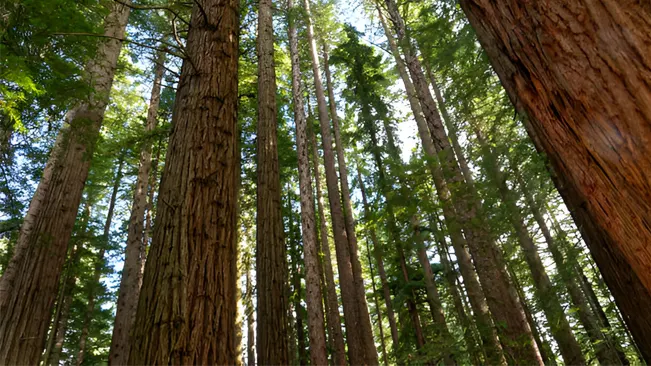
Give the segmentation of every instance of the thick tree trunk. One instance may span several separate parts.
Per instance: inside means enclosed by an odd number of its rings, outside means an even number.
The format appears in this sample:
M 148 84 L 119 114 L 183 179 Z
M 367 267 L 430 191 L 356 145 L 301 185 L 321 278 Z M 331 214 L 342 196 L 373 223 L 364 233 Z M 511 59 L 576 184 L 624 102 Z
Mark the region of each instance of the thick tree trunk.
M 285 296 L 287 265 L 281 207 L 280 179 L 278 161 L 277 136 L 276 76 L 274 58 L 274 42 L 272 20 L 272 0 L 259 1 L 257 49 L 258 59 L 258 114 L 257 137 L 257 194 L 256 265 L 257 303 L 257 352 L 258 362 L 263 365 L 287 364 L 289 360 L 289 342 L 287 314 L 288 305 Z
M 646 45 L 651 41 L 649 4 L 633 0 L 576 1 L 570 4 L 562 0 L 522 2 L 513 0 L 488 1 L 478 0 L 462 0 L 461 4 L 477 34 L 516 109 L 528 117 L 527 128 L 538 148 L 547 154 L 555 173 L 555 182 L 573 215 L 645 359 L 651 361 L 651 312 L 640 310 L 651 308 L 651 210 L 651 155 L 648 147 L 651 98 L 648 69 L 651 61 Z
M 454 352 L 454 339 L 449 330 L 446 321 L 445 315 L 438 290 L 436 286 L 434 275 L 431 267 L 431 263 L 427 254 L 423 237 L 419 227 L 419 223 L 417 221 L 414 229 L 414 233 L 417 249 L 416 247 L 417 256 L 423 270 L 424 280 L 428 301 L 433 320 L 437 331 L 436 338 L 442 346 L 443 356 L 443 361 L 445 365 L 449 365 L 456 364 Z
M 404 52 L 407 67 L 412 77 L 415 87 L 436 151 L 441 159 L 441 166 L 452 191 L 452 199 L 474 260 L 491 311 L 496 322 L 505 325 L 499 329 L 502 345 L 509 356 L 511 362 L 538 364 L 543 363 L 531 334 L 524 312 L 506 272 L 503 259 L 485 224 L 478 210 L 481 206 L 477 197 L 473 197 L 470 187 L 464 181 L 434 101 L 428 87 L 421 65 L 406 37 L 405 26 L 394 0 L 385 0 Z
M 525 259 L 531 272 L 534 288 L 549 324 L 552 334 L 555 339 L 565 363 L 569 365 L 582 365 L 587 363 L 576 340 L 559 299 L 538 253 L 538 249 L 526 226 L 520 209 L 517 205 L 517 199 L 509 188 L 505 176 L 499 167 L 496 154 L 491 149 L 487 140 L 477 125 L 471 122 L 475 131 L 477 141 L 481 149 L 489 176 L 491 176 L 497 187 L 499 194 L 509 211 L 509 219 L 516 234 Z
M 406 89 L 408 98 L 416 121 L 420 138 L 428 160 L 428 164 L 432 173 L 439 199 L 442 203 L 445 221 L 455 252 L 457 256 L 461 274 L 464 280 L 472 309 L 487 357 L 491 364 L 504 364 L 505 361 L 495 328 L 492 321 L 488 305 L 466 245 L 466 240 L 463 236 L 457 215 L 450 199 L 450 194 L 443 177 L 443 173 L 437 161 L 437 154 L 425 120 L 422 111 L 415 89 L 407 72 L 406 66 L 400 57 L 399 51 L 390 29 L 386 25 L 382 12 L 379 12 L 380 19 L 384 28 L 390 47 Z
M 327 365 L 327 353 L 321 290 L 318 251 L 312 183 L 309 158 L 310 152 L 308 145 L 307 128 L 307 122 L 303 102 L 301 86 L 301 77 L 297 31 L 293 17 L 287 16 L 292 72 L 292 88 L 298 160 L 301 215 L 301 230 L 303 242 L 305 269 L 307 316 L 310 347 L 310 359 L 312 365 Z M 288 10 L 290 14 L 294 7 L 293 0 L 288 0 Z
M 377 237 L 374 227 L 370 227 L 369 232 L 370 238 L 373 243 L 374 251 L 373 249 L 374 256 L 378 265 L 378 270 L 380 277 L 386 309 L 387 309 L 387 317 L 389 322 L 393 344 L 393 350 L 397 349 L 399 342 L 398 333 L 394 311 L 386 272 L 384 267 L 383 252 Z M 364 182 L 360 171 L 358 167 L 358 176 L 366 220 L 369 220 L 371 215 Z
M 151 152 L 151 144 L 150 140 L 145 140 L 140 150 L 140 162 L 134 190 L 133 202 L 129 221 L 123 268 L 116 307 L 116 311 L 108 362 L 115 365 L 127 364 L 131 329 L 133 324 L 142 280 L 142 274 L 144 258 L 141 258 L 144 235 L 145 212 L 152 159 Z M 154 76 L 145 129 L 146 132 L 151 132 L 156 128 L 158 111 L 160 100 L 161 85 L 164 73 L 165 52 L 158 51 L 154 71 Z
M 337 111 L 328 59 L 327 47 L 324 45 L 324 64 L 330 111 L 333 127 L 341 188 L 341 193 L 343 198 L 344 210 L 344 215 L 350 250 L 350 254 L 354 278 L 357 292 L 361 327 L 360 332 L 365 343 L 366 350 L 369 364 L 378 364 L 378 358 L 377 351 L 373 337 L 372 327 L 365 294 L 365 288 L 362 273 L 361 265 L 358 254 L 358 248 L 355 230 L 355 223 L 350 195 L 347 170 Z
M 327 320 L 330 337 L 332 338 L 334 350 L 334 365 L 346 365 L 346 360 L 345 345 L 344 341 L 335 282 L 334 279 L 334 272 L 331 260 L 331 254 L 328 236 L 328 231 L 321 188 L 321 182 L 318 161 L 318 153 L 315 135 L 310 127 L 308 128 L 313 152 L 312 156 L 313 160 L 314 174 L 315 186 L 316 184 L 317 204 L 320 224 L 321 242 L 321 246 L 323 254 L 323 259 L 324 275 L 326 284 Z
M 236 230 L 238 170 L 237 125 L 238 16 L 239 4 L 237 0 L 197 0 L 193 8 L 186 50 L 188 56 L 183 65 L 174 109 L 173 126 L 159 194 L 159 202 L 151 248 L 149 252 L 131 340 L 130 364 L 237 364 L 239 360 L 237 341 L 237 246 Z
M 586 297 L 577 281 L 577 274 L 572 265 L 568 266 L 561 249 L 556 241 L 553 237 L 540 209 L 522 178 L 519 171 L 516 166 L 515 172 L 518 184 L 523 194 L 526 203 L 543 235 L 557 267 L 558 271 L 568 290 L 572 303 L 577 309 L 579 320 L 585 329 L 594 347 L 596 356 L 600 363 L 606 365 L 617 365 L 628 364 L 625 355 L 617 349 L 613 339 L 606 333 L 601 330 L 602 326 L 599 321 L 598 317 L 594 314 Z
M 86 68 L 85 79 L 93 89 L 88 100 L 82 101 L 66 115 L 65 125 L 60 131 L 22 226 L 14 255 L 0 281 L 0 364 L 36 364 L 42 351 L 61 273 L 64 265 L 66 252 L 89 169 L 94 146 L 105 112 L 130 9 L 128 6 L 116 2 L 111 4 L 111 11 L 104 22 L 105 35 L 93 59 Z
M 81 332 L 79 342 L 78 353 L 75 362 L 76 366 L 80 366 L 83 362 L 85 355 L 87 338 L 90 330 L 92 319 L 95 309 L 95 304 L 99 289 L 101 285 L 100 280 L 103 268 L 105 264 L 105 253 L 110 241 L 110 231 L 119 189 L 123 173 L 124 155 L 121 155 L 119 161 L 110 199 L 102 236 L 103 242 L 95 261 L 92 283 L 90 285 L 88 289 L 87 300 L 87 307 Z
M 318 55 L 309 10 L 309 0 L 304 0 L 304 5 L 307 12 L 307 30 L 314 77 L 324 157 L 326 180 L 332 220 L 340 286 L 341 292 L 350 363 L 356 365 L 364 365 L 377 364 L 377 353 L 374 360 L 372 355 L 367 355 L 368 351 L 366 338 L 362 333 L 362 321 L 370 322 L 368 318 L 362 319 L 360 312 L 360 296 L 353 272 L 352 260 L 342 205 L 335 165 L 335 157 L 327 107 L 320 73 Z

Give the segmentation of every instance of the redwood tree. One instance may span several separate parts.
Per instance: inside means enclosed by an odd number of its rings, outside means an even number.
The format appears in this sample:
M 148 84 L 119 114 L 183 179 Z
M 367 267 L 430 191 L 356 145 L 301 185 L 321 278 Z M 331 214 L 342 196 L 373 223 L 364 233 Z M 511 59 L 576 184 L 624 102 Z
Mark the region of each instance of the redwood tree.
M 80 101 L 66 116 L 64 125 L 60 131 L 21 228 L 14 254 L 0 281 L 0 364 L 37 364 L 44 345 L 60 278 L 64 265 L 69 240 L 71 236 L 86 179 L 88 175 L 92 153 L 104 116 L 130 11 L 127 1 L 110 3 L 110 12 L 105 19 L 103 37 L 96 54 L 86 66 L 84 80 L 91 88 L 88 98 Z
M 582 233 L 645 359 L 651 362 L 651 312 L 645 310 L 651 307 L 651 215 L 651 155 L 649 146 L 651 113 L 651 77 L 648 71 L 651 61 L 647 45 L 651 42 L 651 4 L 634 0 L 566 1 L 559 0 L 522 2 L 514 0 L 485 1 L 481 0 L 460 0 L 461 4 L 514 105 L 528 118 L 525 125 L 537 148 L 547 154 L 553 171 L 553 178 Z
M 237 127 L 239 29 L 238 0 L 196 0 L 193 6 L 186 49 L 187 57 L 184 61 L 175 102 L 170 140 L 159 192 L 159 204 L 132 335 L 129 364 L 236 364 L 238 360 L 237 300 L 238 296 L 237 279 L 236 231 L 238 170 Z

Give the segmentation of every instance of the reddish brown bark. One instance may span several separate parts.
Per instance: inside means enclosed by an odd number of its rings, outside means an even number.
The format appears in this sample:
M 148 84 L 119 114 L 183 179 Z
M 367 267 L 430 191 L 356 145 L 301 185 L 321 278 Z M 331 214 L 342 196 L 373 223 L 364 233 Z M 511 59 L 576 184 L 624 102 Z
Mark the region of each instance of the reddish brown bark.
M 186 50 L 189 58 L 183 64 L 174 109 L 173 125 L 159 195 L 159 202 L 151 248 L 149 252 L 132 337 L 129 364 L 239 364 L 237 317 L 237 266 L 236 233 L 238 169 L 237 127 L 238 21 L 239 4 L 237 0 L 197 0 L 193 6 Z
M 287 314 L 288 306 L 285 291 L 287 284 L 287 265 L 281 207 L 280 179 L 278 161 L 276 85 L 276 78 L 274 58 L 274 41 L 272 21 L 272 0 L 260 0 L 258 10 L 258 31 L 257 44 L 258 66 L 258 110 L 257 133 L 257 170 L 256 269 L 257 301 L 257 355 L 259 363 L 265 365 L 289 364 L 289 334 Z
M 86 67 L 84 79 L 93 90 L 88 99 L 81 102 L 67 114 L 64 126 L 60 131 L 22 226 L 14 255 L 0 280 L 0 364 L 37 364 L 42 352 L 60 277 L 65 261 L 66 253 L 88 172 L 95 142 L 100 130 L 108 100 L 130 10 L 129 6 L 114 2 L 104 24 L 104 36 L 95 56 Z
M 488 55 L 508 94 L 518 111 L 528 116 L 527 128 L 538 148 L 546 153 L 555 173 L 555 182 L 572 213 L 645 359 L 651 361 L 651 312 L 640 310 L 651 308 L 651 209 L 651 156 L 649 149 L 651 110 L 651 77 L 648 72 L 651 61 L 647 46 L 651 41 L 651 8 L 648 3 L 631 0 L 532 1 L 525 3 L 514 0 L 487 1 L 483 0 L 462 0 L 461 4 Z

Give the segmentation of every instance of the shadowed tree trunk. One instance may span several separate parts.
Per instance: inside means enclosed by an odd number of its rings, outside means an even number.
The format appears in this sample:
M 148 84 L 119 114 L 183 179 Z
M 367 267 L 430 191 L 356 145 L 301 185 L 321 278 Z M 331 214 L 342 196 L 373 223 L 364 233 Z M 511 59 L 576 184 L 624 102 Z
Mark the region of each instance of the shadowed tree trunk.
M 316 229 L 313 193 L 309 159 L 310 151 L 308 146 L 307 129 L 307 122 L 303 102 L 301 86 L 301 76 L 297 34 L 297 30 L 292 17 L 288 16 L 288 30 L 292 70 L 292 88 L 298 160 L 301 218 L 301 230 L 303 242 L 305 269 L 307 315 L 311 365 L 327 365 L 327 354 L 320 278 L 318 250 L 316 235 Z M 294 0 L 288 0 L 287 6 L 290 13 L 294 10 Z
M 257 185 L 256 272 L 257 298 L 257 352 L 258 362 L 263 365 L 280 365 L 289 363 L 289 334 L 287 314 L 288 306 L 285 291 L 287 284 L 287 265 L 281 207 L 280 179 L 278 161 L 276 83 L 274 56 L 274 42 L 272 20 L 272 0 L 260 0 L 258 14 L 257 52 L 258 58 L 258 104 L 257 139 Z
M 90 330 L 93 314 L 95 310 L 95 304 L 99 289 L 101 285 L 100 280 L 103 268 L 105 264 L 105 253 L 110 241 L 110 231 L 119 189 L 123 173 L 122 171 L 124 162 L 123 156 L 120 157 L 110 199 L 102 237 L 103 242 L 95 261 L 92 281 L 88 289 L 87 300 L 87 306 L 79 341 L 79 347 L 77 356 L 75 360 L 76 366 L 80 366 L 83 362 L 85 356 L 87 339 Z
M 452 194 L 452 200 L 467 239 L 467 243 L 473 255 L 474 262 L 492 314 L 496 322 L 504 325 L 499 332 L 501 342 L 510 362 L 537 364 L 541 364 L 542 360 L 535 344 L 523 310 L 515 290 L 510 282 L 504 266 L 504 260 L 489 232 L 480 211 L 481 205 L 477 197 L 473 196 L 471 187 L 464 180 L 446 133 L 434 100 L 429 90 L 420 62 L 406 36 L 406 28 L 394 0 L 385 0 L 405 57 L 405 62 L 412 78 L 434 146 L 441 161 L 441 166 Z
M 443 173 L 440 166 L 437 162 L 436 151 L 415 90 L 404 63 L 401 58 L 397 45 L 390 30 L 387 26 L 381 11 L 379 15 L 400 75 L 405 85 L 408 97 L 417 125 L 419 134 L 435 184 L 438 197 L 442 204 L 445 221 L 458 261 L 461 274 L 464 280 L 471 305 L 487 358 L 491 364 L 506 364 L 501 347 L 489 312 L 489 308 L 469 253 L 466 247 L 466 240 L 463 236 L 457 215 L 450 199 L 450 193 L 443 178 Z
M 581 365 L 586 364 L 581 348 L 575 338 L 562 306 L 539 255 L 537 246 L 527 229 L 520 209 L 516 204 L 517 199 L 509 188 L 504 174 L 499 167 L 496 154 L 492 150 L 480 127 L 471 120 L 471 124 L 475 132 L 477 141 L 481 150 L 488 174 L 496 184 L 499 195 L 508 209 L 510 219 L 513 229 L 516 234 L 526 262 L 531 272 L 534 288 L 549 324 L 551 332 L 559 347 L 560 352 L 566 364 L 571 365 Z
M 341 321 L 334 277 L 334 272 L 331 260 L 331 253 L 328 238 L 328 233 L 327 222 L 325 216 L 318 160 L 318 153 L 315 136 L 311 128 L 308 127 L 312 149 L 312 164 L 314 168 L 314 177 L 316 188 L 316 197 L 318 211 L 321 237 L 321 246 L 323 254 L 323 260 L 324 274 L 326 285 L 327 318 L 329 333 L 332 339 L 335 365 L 346 365 L 346 360 L 345 345 L 343 337 L 343 331 L 341 327 Z
M 127 233 L 127 239 L 124 260 L 124 264 L 116 306 L 116 312 L 109 355 L 109 364 L 122 365 L 127 363 L 131 329 L 134 320 L 142 279 L 142 274 L 144 258 L 141 257 L 144 244 L 145 209 L 147 204 L 147 196 L 152 162 L 150 137 L 148 136 L 141 147 L 139 168 L 136 180 L 130 218 Z M 161 85 L 164 74 L 165 53 L 158 50 L 154 68 L 154 76 L 145 129 L 146 132 L 151 132 L 156 128 L 158 110 L 160 102 Z
M 360 318 L 361 334 L 365 343 L 367 355 L 367 359 L 370 364 L 378 364 L 378 359 L 377 350 L 375 346 L 369 312 L 365 294 L 365 288 L 362 275 L 362 269 L 358 254 L 358 248 L 355 230 L 355 223 L 350 196 L 348 177 L 343 144 L 340 131 L 339 120 L 337 113 L 333 87 L 329 67 L 327 46 L 324 46 L 323 56 L 330 111 L 330 116 L 332 120 L 341 189 L 344 207 L 344 215 L 348 237 L 353 274 L 358 295 L 358 302 Z
M 367 318 L 363 320 L 360 314 L 360 297 L 353 273 L 351 253 L 341 200 L 335 163 L 335 157 L 327 107 L 320 72 L 318 55 L 309 10 L 309 0 L 304 0 L 304 4 L 307 15 L 307 31 L 313 70 L 316 95 L 324 156 L 325 173 L 332 220 L 335 246 L 336 250 L 339 279 L 344 315 L 344 319 L 347 337 L 349 360 L 352 365 L 366 365 L 377 364 L 377 353 L 375 357 L 375 362 L 370 361 L 367 354 L 366 338 L 362 333 L 362 321 L 371 321 Z
M 643 310 L 651 308 L 651 216 L 651 155 L 648 142 L 651 133 L 648 127 L 651 120 L 651 78 L 647 71 L 651 66 L 647 45 L 651 40 L 651 4 L 632 0 L 582 0 L 569 3 L 561 0 L 520 2 L 515 0 L 486 1 L 482 0 L 461 0 L 461 5 L 517 110 L 527 116 L 525 125 L 537 148 L 546 153 L 554 171 L 553 178 L 584 237 L 646 361 L 651 361 L 651 312 Z
M 369 234 L 374 247 L 373 253 L 378 265 L 378 270 L 380 277 L 386 309 L 387 309 L 387 317 L 389 322 L 393 344 L 393 349 L 396 350 L 399 343 L 398 333 L 389 286 L 386 273 L 384 266 L 383 253 L 382 249 L 376 235 L 375 229 L 372 225 L 369 230 Z M 364 209 L 365 220 L 369 221 L 371 216 L 364 183 L 360 170 L 358 169 L 358 176 Z
M 236 243 L 237 190 L 239 173 L 237 120 L 238 18 L 239 4 L 237 0 L 197 0 L 193 6 L 186 50 L 189 58 L 183 64 L 174 109 L 171 136 L 158 198 L 159 202 L 151 248 L 149 252 L 134 325 L 129 364 L 237 364 L 239 359 L 237 343 L 237 258 Z
M 49 159 L 22 225 L 15 252 L 0 281 L 0 364 L 37 364 L 42 352 L 62 270 L 65 262 L 68 243 L 72 232 L 95 144 L 103 119 L 108 100 L 130 10 L 128 6 L 114 1 L 104 24 L 104 35 L 94 58 L 88 63 L 83 77 L 93 91 L 87 100 L 81 101 L 67 115 L 50 155 Z

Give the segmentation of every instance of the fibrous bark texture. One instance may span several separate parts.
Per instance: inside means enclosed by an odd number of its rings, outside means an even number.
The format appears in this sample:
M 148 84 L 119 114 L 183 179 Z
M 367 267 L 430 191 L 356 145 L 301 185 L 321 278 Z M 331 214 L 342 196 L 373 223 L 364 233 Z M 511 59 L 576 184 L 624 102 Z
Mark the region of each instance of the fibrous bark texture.
M 276 90 L 272 17 L 272 0 L 259 1 L 257 49 L 258 59 L 258 115 L 257 138 L 257 193 L 256 266 L 257 304 L 257 355 L 259 364 L 289 364 L 289 358 L 288 299 L 284 296 L 287 283 L 287 264 L 281 208 L 281 198 L 278 159 Z
M 236 232 L 238 169 L 237 127 L 238 21 L 239 4 L 237 0 L 197 0 L 193 6 L 186 50 L 188 56 L 183 65 L 174 107 L 173 124 L 159 195 L 159 202 L 151 248 L 149 252 L 131 340 L 129 364 L 237 364 L 239 360 L 237 345 L 239 331 L 236 326 L 238 289 L 236 284 L 237 274 Z
M 111 3 L 111 10 L 104 23 L 104 36 L 95 56 L 86 67 L 84 77 L 93 91 L 86 100 L 82 100 L 67 114 L 64 126 L 60 131 L 22 226 L 14 255 L 0 281 L 0 364 L 37 364 L 43 348 L 60 277 L 65 261 L 66 253 L 89 168 L 94 146 L 103 120 L 130 10 L 128 1 Z
M 328 363 L 327 356 L 323 308 L 319 266 L 318 247 L 316 236 L 316 225 L 311 174 L 309 157 L 310 153 L 308 145 L 307 125 L 300 82 L 301 78 L 297 30 L 291 15 L 288 19 L 290 49 L 292 72 L 292 88 L 298 160 L 301 218 L 301 232 L 303 240 L 303 246 L 305 269 L 307 316 L 310 350 L 311 365 L 324 365 Z M 293 0 L 288 0 L 288 10 L 292 10 L 294 6 Z
M 634 0 L 529 1 L 503 0 L 498 1 L 462 0 L 461 4 L 476 32 L 506 90 L 517 109 L 528 116 L 527 128 L 538 148 L 547 154 L 555 174 L 555 182 L 573 215 L 646 360 L 651 361 L 651 312 L 639 310 L 651 308 L 651 208 L 651 154 L 649 150 L 651 111 L 651 58 L 648 45 L 651 41 L 651 4 Z
M 128 361 L 129 337 L 135 315 L 142 279 L 143 262 L 142 253 L 144 234 L 145 211 L 147 201 L 150 172 L 152 161 L 150 141 L 144 141 L 140 153 L 140 163 L 136 180 L 127 236 L 123 268 L 116 307 L 116 312 L 109 355 L 109 364 L 122 365 Z M 146 123 L 145 131 L 150 132 L 156 128 L 158 111 L 160 100 L 161 85 L 164 73 L 165 52 L 158 51 L 154 68 L 154 76 Z

